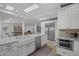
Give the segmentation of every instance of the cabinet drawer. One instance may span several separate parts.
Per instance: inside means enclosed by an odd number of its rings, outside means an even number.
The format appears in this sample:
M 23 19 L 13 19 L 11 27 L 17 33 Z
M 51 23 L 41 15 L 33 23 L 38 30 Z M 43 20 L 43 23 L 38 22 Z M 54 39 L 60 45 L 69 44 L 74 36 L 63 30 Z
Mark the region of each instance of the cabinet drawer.
M 73 56 L 73 53 L 75 52 L 72 51 L 60 48 L 57 48 L 57 54 L 65 56 Z
M 29 43 L 27 42 L 31 42 L 36 40 L 31 38 L 32 39 L 23 38 L 25 39 L 22 39 L 18 40 L 18 46 L 24 45 Z
M 11 43 L 5 44 L 0 46 L 0 56 L 16 56 L 17 54 L 17 42 L 13 42 Z
M 34 51 L 35 49 L 35 42 L 34 41 L 28 44 L 27 45 L 27 55 L 28 55 Z
M 27 52 L 26 45 L 23 46 L 19 47 L 18 48 L 18 56 L 26 56 L 26 50 Z
M 18 56 L 26 56 L 33 52 L 35 49 L 35 41 L 31 42 L 27 44 L 20 46 L 18 46 Z

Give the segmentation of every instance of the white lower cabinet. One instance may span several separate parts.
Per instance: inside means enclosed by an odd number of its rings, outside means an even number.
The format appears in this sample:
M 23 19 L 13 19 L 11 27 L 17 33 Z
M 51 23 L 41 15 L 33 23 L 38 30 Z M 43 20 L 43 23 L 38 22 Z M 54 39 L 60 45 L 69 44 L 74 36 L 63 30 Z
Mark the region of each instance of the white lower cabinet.
M 79 56 L 79 41 L 74 41 L 74 56 Z
M 5 45 L 0 45 L 0 56 L 17 56 L 17 42 L 11 42 L 13 43 L 3 44 Z
M 47 42 L 47 35 L 42 35 L 41 38 L 41 46 L 45 45 Z
M 57 47 L 57 54 L 65 56 L 79 56 L 79 41 L 75 40 L 74 39 L 74 43 L 73 46 L 74 44 L 73 50 L 69 50 Z
M 35 42 L 34 41 L 28 44 L 27 45 L 27 51 L 26 51 L 28 56 L 30 54 L 35 50 Z
M 57 50 L 57 54 L 64 56 L 73 56 L 74 55 L 73 50 L 69 50 L 63 49 L 58 47 Z
M 18 49 L 18 56 L 26 56 L 26 52 L 27 48 L 26 50 L 26 45 L 22 46 L 19 46 Z
M 32 53 L 35 49 L 35 41 L 33 41 L 31 42 L 21 46 L 18 46 L 18 56 L 26 56 Z

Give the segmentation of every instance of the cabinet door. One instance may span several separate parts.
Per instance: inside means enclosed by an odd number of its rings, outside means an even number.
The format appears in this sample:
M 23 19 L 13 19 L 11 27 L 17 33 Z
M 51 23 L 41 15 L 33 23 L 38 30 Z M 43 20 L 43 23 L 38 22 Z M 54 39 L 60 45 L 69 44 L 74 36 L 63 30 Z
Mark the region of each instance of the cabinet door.
M 26 50 L 27 52 L 26 45 L 23 46 L 19 46 L 18 49 L 18 56 L 26 56 Z
M 26 54 L 28 55 L 32 53 L 35 49 L 35 42 L 34 41 L 29 43 L 28 43 L 26 47 L 27 49 Z
M 69 50 L 57 47 L 57 54 L 64 56 L 73 56 L 73 51 L 71 50 Z
M 58 14 L 58 28 L 61 29 L 79 29 L 79 5 L 75 5 L 77 6 L 74 6 L 67 8 L 64 9 L 64 8 L 59 11 Z
M 33 52 L 35 49 L 35 42 L 33 42 L 35 41 L 28 43 L 22 46 L 19 46 L 18 49 L 18 56 L 26 56 Z
M 74 7 L 76 8 L 70 8 L 68 14 L 70 22 L 69 21 L 70 25 L 69 27 L 72 29 L 79 29 L 79 7 Z
M 41 46 L 45 45 L 47 42 L 47 35 L 42 35 L 41 38 Z
M 74 44 L 74 54 L 75 56 L 79 56 L 79 42 L 77 41 L 75 41 Z
M 58 13 L 58 29 L 68 29 L 69 27 L 69 19 L 68 21 L 69 18 L 67 12 L 68 14 L 67 8 L 66 10 L 64 9 L 65 10 L 60 10 Z
M 14 43 L 11 43 L 3 45 L 0 46 L 0 56 L 17 56 L 17 42 L 12 42 Z

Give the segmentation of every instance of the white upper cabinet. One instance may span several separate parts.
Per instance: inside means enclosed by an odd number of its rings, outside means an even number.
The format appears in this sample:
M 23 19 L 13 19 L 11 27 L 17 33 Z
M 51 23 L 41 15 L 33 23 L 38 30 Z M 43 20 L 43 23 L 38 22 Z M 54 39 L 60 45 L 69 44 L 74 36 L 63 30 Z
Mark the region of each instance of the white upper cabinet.
M 58 29 L 67 29 L 69 24 L 67 13 L 69 11 L 65 10 L 62 10 L 58 12 Z
M 74 8 L 74 6 L 67 8 L 64 9 L 63 7 L 58 13 L 58 29 L 79 29 L 79 5 L 76 5 Z
M 70 23 L 69 21 L 70 25 L 70 28 L 73 29 L 79 29 L 79 5 L 78 7 L 72 8 L 69 10 L 69 17 Z

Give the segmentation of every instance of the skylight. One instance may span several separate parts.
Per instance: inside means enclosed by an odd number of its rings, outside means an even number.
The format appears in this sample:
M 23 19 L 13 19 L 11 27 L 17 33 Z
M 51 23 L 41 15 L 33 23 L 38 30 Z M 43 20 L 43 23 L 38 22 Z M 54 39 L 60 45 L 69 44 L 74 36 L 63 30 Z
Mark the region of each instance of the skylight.
M 39 8 L 39 6 L 35 4 L 33 4 L 33 5 L 23 10 L 26 12 L 29 12 L 38 8 Z
M 7 7 L 6 5 L 6 9 L 10 11 L 13 11 L 14 7 L 8 5 Z

